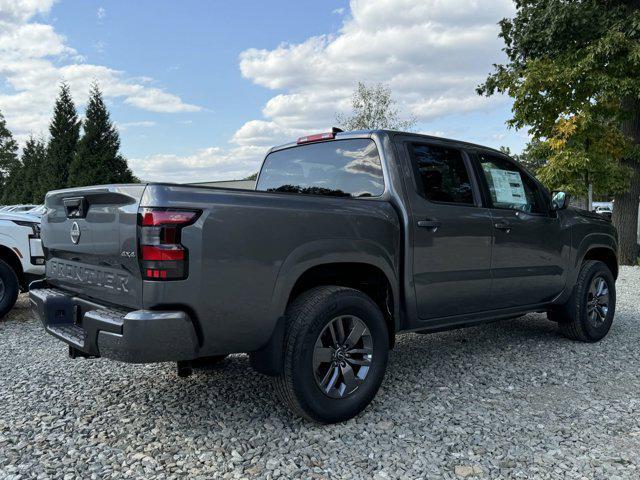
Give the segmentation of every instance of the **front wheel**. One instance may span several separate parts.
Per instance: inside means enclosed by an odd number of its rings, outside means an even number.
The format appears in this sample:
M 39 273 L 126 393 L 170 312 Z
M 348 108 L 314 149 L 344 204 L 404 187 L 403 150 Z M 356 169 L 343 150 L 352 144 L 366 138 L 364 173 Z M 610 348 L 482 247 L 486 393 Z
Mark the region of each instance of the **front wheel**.
M 615 312 L 616 296 L 615 281 L 611 272 L 607 265 L 599 261 L 590 260 L 583 263 L 572 295 L 567 303 L 561 309 L 550 313 L 549 318 L 558 322 L 560 332 L 565 336 L 571 339 L 586 342 L 596 342 L 605 337 L 610 330 Z
M 315 288 L 304 293 L 287 308 L 287 331 L 285 336 L 283 373 L 275 381 L 276 391 L 283 402 L 296 413 L 310 420 L 322 423 L 334 423 L 350 419 L 362 411 L 375 396 L 383 379 L 388 358 L 389 338 L 384 317 L 377 305 L 365 294 L 357 290 L 343 287 L 329 286 Z
M 0 319 L 4 317 L 14 306 L 18 297 L 19 291 L 19 283 L 18 278 L 15 272 L 7 263 L 0 259 Z

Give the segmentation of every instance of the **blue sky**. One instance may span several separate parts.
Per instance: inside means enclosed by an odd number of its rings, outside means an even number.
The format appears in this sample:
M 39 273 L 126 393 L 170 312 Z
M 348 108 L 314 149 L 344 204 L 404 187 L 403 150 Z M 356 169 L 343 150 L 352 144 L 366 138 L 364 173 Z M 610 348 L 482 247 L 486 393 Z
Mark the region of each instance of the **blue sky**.
M 326 130 L 333 124 L 336 112 L 348 112 L 350 94 L 357 81 L 389 83 L 403 113 L 418 118 L 417 130 L 494 146 L 507 145 L 518 152 L 527 140 L 523 132 L 509 131 L 503 123 L 509 117 L 510 103 L 505 97 L 485 100 L 475 96 L 472 88 L 483 79 L 493 63 L 502 59 L 496 23 L 513 12 L 510 0 L 496 0 L 488 6 L 477 0 L 454 0 L 250 1 L 170 1 L 0 0 L 0 108 L 19 140 L 45 133 L 58 83 L 67 80 L 82 112 L 89 84 L 96 79 L 103 89 L 113 118 L 120 130 L 123 152 L 137 175 L 150 180 L 198 181 L 233 178 L 254 172 L 266 147 L 307 133 Z

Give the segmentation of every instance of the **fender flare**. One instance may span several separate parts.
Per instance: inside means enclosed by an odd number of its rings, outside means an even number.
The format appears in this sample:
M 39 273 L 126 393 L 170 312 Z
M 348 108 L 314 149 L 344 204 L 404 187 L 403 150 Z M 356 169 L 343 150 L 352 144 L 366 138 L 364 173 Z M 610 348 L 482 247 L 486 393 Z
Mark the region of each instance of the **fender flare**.
M 575 250 L 572 259 L 572 267 L 567 278 L 567 287 L 554 302 L 556 304 L 562 304 L 566 302 L 571 295 L 578 276 L 581 264 L 589 251 L 598 248 L 604 248 L 609 250 L 617 257 L 617 240 L 611 235 L 600 232 L 593 232 L 584 236 Z
M 395 252 L 390 252 L 378 243 L 370 240 L 360 239 L 331 238 L 310 242 L 300 246 L 291 252 L 284 260 L 279 270 L 273 290 L 271 318 L 280 318 L 284 313 L 288 303 L 290 294 L 299 278 L 309 269 L 322 265 L 337 263 L 358 263 L 370 265 L 382 271 L 390 284 L 394 307 L 394 320 L 397 331 L 399 327 L 399 306 L 400 302 L 397 275 L 393 265 L 398 263 Z
M 589 251 L 598 248 L 603 248 L 611 250 L 617 258 L 617 241 L 613 236 L 603 233 L 595 232 L 587 235 L 582 239 L 576 251 L 574 266 L 575 277 L 577 278 L 579 267 Z
M 400 301 L 398 287 L 397 275 L 393 267 L 394 263 L 399 264 L 396 257 L 397 253 L 391 253 L 379 244 L 369 240 L 359 239 L 330 238 L 310 242 L 300 246 L 291 252 L 284 260 L 279 269 L 272 295 L 270 318 L 277 319 L 268 341 L 261 349 L 250 353 L 250 361 L 252 366 L 256 371 L 271 376 L 278 376 L 282 369 L 282 357 L 284 345 L 284 337 L 286 329 L 284 314 L 292 291 L 299 278 L 309 269 L 322 265 L 337 263 L 358 263 L 370 265 L 382 271 L 390 284 L 394 307 L 393 317 L 396 331 L 398 330 L 400 321 L 399 308 Z

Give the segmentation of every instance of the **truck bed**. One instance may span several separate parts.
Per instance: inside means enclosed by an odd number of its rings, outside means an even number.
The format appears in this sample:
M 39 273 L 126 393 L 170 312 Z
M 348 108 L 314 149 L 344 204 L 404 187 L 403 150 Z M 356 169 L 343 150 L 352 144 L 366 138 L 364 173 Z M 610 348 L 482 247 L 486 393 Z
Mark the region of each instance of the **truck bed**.
M 152 183 L 146 185 L 93 187 L 52 192 L 47 197 L 48 213 L 43 231 L 46 254 L 48 286 L 72 293 L 80 299 L 128 310 L 181 311 L 186 313 L 198 338 L 196 356 L 257 350 L 268 341 L 296 282 L 305 271 L 320 263 L 366 263 L 378 266 L 390 278 L 396 279 L 400 252 L 400 224 L 394 208 L 385 199 L 361 199 L 223 189 L 211 187 Z M 143 279 L 140 268 L 140 209 L 159 208 L 197 210 L 199 215 L 194 223 L 182 229 L 181 243 L 188 252 L 188 277 L 180 280 Z M 68 218 L 68 199 L 85 198 L 87 211 L 85 218 Z M 82 233 L 79 242 L 74 244 L 70 234 L 75 222 Z

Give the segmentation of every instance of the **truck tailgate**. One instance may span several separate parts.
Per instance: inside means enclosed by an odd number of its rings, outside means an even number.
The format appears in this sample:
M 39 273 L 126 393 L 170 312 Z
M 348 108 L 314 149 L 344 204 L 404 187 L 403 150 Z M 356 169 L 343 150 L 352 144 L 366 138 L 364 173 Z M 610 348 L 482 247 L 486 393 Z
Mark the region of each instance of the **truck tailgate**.
M 49 284 L 80 296 L 128 308 L 140 308 L 142 304 L 142 281 L 137 255 L 137 223 L 138 207 L 146 185 L 110 185 L 62 190 L 51 192 L 46 197 L 47 212 L 42 219 L 42 236 L 46 261 L 46 276 Z

